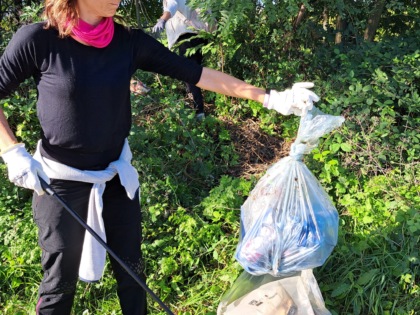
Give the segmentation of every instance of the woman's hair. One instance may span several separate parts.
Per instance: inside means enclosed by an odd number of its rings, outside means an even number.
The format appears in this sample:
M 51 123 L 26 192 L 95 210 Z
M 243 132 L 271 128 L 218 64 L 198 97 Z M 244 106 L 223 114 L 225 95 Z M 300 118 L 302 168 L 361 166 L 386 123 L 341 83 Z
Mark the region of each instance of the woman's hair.
M 45 8 L 42 16 L 46 19 L 46 24 L 45 28 L 54 28 L 58 30 L 60 37 L 65 37 L 71 34 L 73 28 L 77 23 L 79 17 L 76 8 L 76 0 L 45 0 Z

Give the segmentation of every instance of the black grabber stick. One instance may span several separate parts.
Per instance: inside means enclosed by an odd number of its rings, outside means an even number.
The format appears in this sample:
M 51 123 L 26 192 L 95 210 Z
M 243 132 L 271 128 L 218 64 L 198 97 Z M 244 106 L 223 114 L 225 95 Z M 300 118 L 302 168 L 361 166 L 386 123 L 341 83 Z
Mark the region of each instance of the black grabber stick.
M 40 182 L 43 189 L 49 196 L 54 196 L 67 211 L 96 239 L 106 250 L 129 274 L 145 291 L 149 293 L 152 297 L 165 311 L 169 315 L 175 315 L 156 295 L 138 276 L 138 275 L 133 272 L 131 268 L 120 259 L 106 243 L 76 212 L 70 208 L 62 198 L 52 189 L 50 185 L 45 182 L 40 176 L 39 178 Z

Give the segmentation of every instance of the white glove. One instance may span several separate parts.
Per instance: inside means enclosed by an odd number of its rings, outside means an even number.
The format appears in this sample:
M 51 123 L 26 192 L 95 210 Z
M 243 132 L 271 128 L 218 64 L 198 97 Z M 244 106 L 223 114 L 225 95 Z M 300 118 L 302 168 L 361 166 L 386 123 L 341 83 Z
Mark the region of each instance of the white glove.
M 269 109 L 273 109 L 282 114 L 285 115 L 295 114 L 297 116 L 303 116 L 307 114 L 307 112 L 313 108 L 313 102 L 319 101 L 319 97 L 313 92 L 308 89 L 313 87 L 315 85 L 311 82 L 301 82 L 293 84 L 293 87 L 282 92 L 280 92 L 273 90 L 267 90 L 264 101 L 264 107 Z
M 34 190 L 41 196 L 44 192 L 40 183 L 39 176 L 49 184 L 50 180 L 43 170 L 41 164 L 37 161 L 27 152 L 23 143 L 19 143 L 2 152 L 2 157 L 7 166 L 9 180 L 18 186 Z
M 166 20 L 162 19 L 158 19 L 156 24 L 155 25 L 152 29 L 153 30 L 151 31 L 157 35 L 159 35 L 163 30 L 165 26 L 166 22 Z

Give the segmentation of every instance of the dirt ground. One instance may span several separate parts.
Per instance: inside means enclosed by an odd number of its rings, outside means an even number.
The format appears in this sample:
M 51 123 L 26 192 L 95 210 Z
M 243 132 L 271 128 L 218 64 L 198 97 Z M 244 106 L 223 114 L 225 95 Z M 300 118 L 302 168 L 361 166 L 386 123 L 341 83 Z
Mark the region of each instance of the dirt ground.
M 257 122 L 251 119 L 244 120 L 240 125 L 234 123 L 228 119 L 224 117 L 225 128 L 230 131 L 232 142 L 239 156 L 239 165 L 232 168 L 229 172 L 231 176 L 248 178 L 248 177 L 256 174 L 260 174 L 266 170 L 268 166 L 276 162 L 289 153 L 291 143 L 287 143 L 276 137 L 270 136 L 262 132 Z

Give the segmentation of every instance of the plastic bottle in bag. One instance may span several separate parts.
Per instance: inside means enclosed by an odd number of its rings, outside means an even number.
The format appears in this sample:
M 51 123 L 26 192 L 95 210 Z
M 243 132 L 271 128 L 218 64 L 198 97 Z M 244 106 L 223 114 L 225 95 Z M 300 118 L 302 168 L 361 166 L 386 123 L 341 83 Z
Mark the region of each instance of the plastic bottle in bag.
M 242 254 L 246 260 L 250 262 L 250 264 L 254 263 L 256 268 L 260 268 L 263 267 L 265 261 L 265 257 L 271 257 L 273 250 L 273 242 L 276 240 L 277 236 L 273 223 L 273 219 L 269 211 L 266 216 L 262 218 L 261 228 L 256 236 L 248 239 L 244 240 L 244 244 Z

